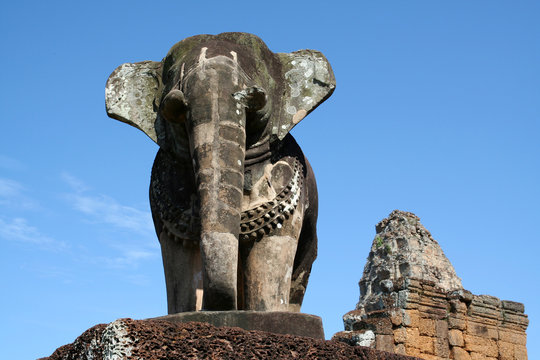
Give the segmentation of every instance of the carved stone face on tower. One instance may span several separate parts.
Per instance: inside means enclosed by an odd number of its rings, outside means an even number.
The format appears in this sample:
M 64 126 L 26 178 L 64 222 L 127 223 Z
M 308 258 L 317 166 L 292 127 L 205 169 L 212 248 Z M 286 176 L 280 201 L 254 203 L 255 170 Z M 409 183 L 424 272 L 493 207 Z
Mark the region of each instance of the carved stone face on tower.
M 288 131 L 331 95 L 335 87 L 335 79 L 330 65 L 321 53 L 313 50 L 302 50 L 288 54 L 271 52 L 257 36 L 243 33 L 224 33 L 217 35 L 201 35 L 188 38 L 174 45 L 162 62 L 149 61 L 119 66 L 110 76 L 106 88 L 106 103 L 108 116 L 139 128 L 160 146 L 153 168 L 150 190 L 151 207 L 156 230 L 161 244 L 167 288 L 169 313 L 200 309 L 215 310 L 231 310 L 235 309 L 299 311 L 316 251 L 317 192 L 311 167 Z

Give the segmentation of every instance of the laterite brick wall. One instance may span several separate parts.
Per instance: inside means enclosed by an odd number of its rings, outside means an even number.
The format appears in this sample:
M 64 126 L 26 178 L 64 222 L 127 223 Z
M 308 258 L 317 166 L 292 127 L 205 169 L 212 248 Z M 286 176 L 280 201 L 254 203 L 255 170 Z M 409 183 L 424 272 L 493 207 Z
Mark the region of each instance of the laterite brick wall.
M 483 295 L 474 295 L 465 290 L 446 292 L 436 287 L 433 282 L 413 279 L 406 279 L 387 296 L 390 307 L 362 314 L 360 310 L 354 310 L 344 315 L 345 331 L 334 335 L 335 339 L 400 354 L 414 356 L 429 360 L 453 359 L 458 360 L 527 360 L 526 339 L 526 330 L 528 323 L 523 304 L 510 301 L 502 301 L 495 297 Z

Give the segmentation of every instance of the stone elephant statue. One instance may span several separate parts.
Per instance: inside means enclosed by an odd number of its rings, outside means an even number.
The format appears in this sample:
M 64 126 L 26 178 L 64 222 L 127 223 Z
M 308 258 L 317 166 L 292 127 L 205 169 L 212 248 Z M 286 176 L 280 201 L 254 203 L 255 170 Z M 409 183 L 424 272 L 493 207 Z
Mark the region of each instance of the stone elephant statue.
M 156 232 L 161 245 L 166 283 L 169 313 L 203 310 L 299 311 L 316 254 L 317 189 L 312 169 L 289 131 L 308 114 L 331 95 L 335 87 L 335 79 L 329 63 L 321 53 L 313 50 L 302 50 L 291 53 L 272 53 L 257 36 L 243 33 L 224 33 L 217 35 L 200 35 L 187 38 L 174 45 L 161 62 L 148 61 L 121 65 L 110 75 L 106 87 L 106 109 L 109 116 L 142 130 L 160 147 L 153 165 L 150 188 L 150 203 Z

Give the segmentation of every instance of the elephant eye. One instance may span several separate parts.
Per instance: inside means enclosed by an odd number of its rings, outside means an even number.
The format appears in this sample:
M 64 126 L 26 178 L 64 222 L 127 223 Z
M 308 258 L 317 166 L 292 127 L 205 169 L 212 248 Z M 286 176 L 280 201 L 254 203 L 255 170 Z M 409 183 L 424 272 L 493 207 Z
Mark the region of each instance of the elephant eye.
M 188 108 L 188 105 L 183 93 L 177 89 L 173 89 L 166 95 L 162 102 L 160 110 L 162 117 L 166 120 L 172 123 L 179 123 L 185 120 L 185 115 Z
M 233 94 L 234 98 L 245 106 L 248 112 L 255 112 L 262 109 L 266 104 L 267 100 L 267 96 L 265 90 L 258 86 L 253 86 L 248 88 L 244 89 Z

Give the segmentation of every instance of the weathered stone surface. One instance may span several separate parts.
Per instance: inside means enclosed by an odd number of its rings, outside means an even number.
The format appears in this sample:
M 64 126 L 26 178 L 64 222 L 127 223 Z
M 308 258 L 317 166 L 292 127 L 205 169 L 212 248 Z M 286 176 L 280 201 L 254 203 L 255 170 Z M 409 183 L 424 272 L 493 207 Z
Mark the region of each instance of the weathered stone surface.
M 376 338 L 376 343 L 375 348 L 382 351 L 393 352 L 394 348 L 394 339 L 392 335 L 377 335 Z
M 434 354 L 434 341 L 433 337 L 429 336 L 424 336 L 420 335 L 419 338 L 417 346 L 421 350 L 422 354 Z
M 494 357 L 498 356 L 498 349 L 496 341 L 483 337 L 464 334 L 463 337 L 464 337 L 465 345 L 464 347 L 467 351 L 480 353 L 485 355 Z
M 247 331 L 239 328 L 223 327 L 215 327 L 209 324 L 192 322 L 184 323 L 174 323 L 166 321 L 136 321 L 129 319 L 120 319 L 110 324 L 100 324 L 86 331 L 71 344 L 60 347 L 49 357 L 44 359 L 52 360 L 131 359 L 275 359 L 348 359 L 371 360 L 414 360 L 412 357 L 384 352 L 360 346 L 351 346 L 341 342 L 319 340 L 306 337 L 273 334 L 260 331 Z
M 513 360 L 514 358 L 514 350 L 515 346 L 514 344 L 502 341 L 499 341 L 498 344 L 499 359 L 502 360 Z
M 420 224 L 417 217 L 409 213 L 394 210 L 389 218 L 382 221 L 377 225 L 377 233 L 360 284 L 361 294 L 357 309 L 345 314 L 343 318 L 349 342 L 354 344 L 355 334 L 369 328 L 376 338 L 389 342 L 388 335 L 393 337 L 394 351 L 431 360 L 464 359 L 502 359 L 515 360 L 526 359 L 526 330 L 528 321 L 523 305 L 510 301 L 502 301 L 495 297 L 486 295 L 475 295 L 462 288 L 455 272 L 436 243 Z M 363 343 L 372 347 L 379 346 L 373 343 Z
M 448 341 L 451 346 L 454 346 L 463 347 L 464 345 L 463 335 L 461 331 L 456 329 L 453 329 L 449 331 L 448 337 Z
M 404 344 L 396 344 L 394 349 L 394 353 L 402 355 L 406 355 L 406 349 Z
M 395 329 L 393 333 L 395 343 L 405 343 L 407 340 L 407 330 L 405 327 L 402 327 Z
M 466 321 L 464 318 L 450 317 L 449 317 L 448 321 L 449 327 L 450 329 L 454 329 L 465 330 L 466 328 Z
M 154 142 L 158 142 L 154 127 L 154 123 L 156 116 L 154 105 L 155 98 L 160 90 L 161 62 L 145 61 L 137 63 L 121 65 L 112 73 L 106 87 L 105 95 L 106 99 L 106 109 L 109 116 L 115 119 L 126 123 L 139 129 L 149 136 Z
M 502 341 L 514 344 L 521 345 L 526 345 L 526 338 L 525 333 L 512 330 L 505 330 L 501 329 L 499 332 L 499 339 Z
M 110 76 L 106 86 L 106 108 L 109 116 L 140 129 L 160 146 L 152 171 L 150 201 L 155 226 L 162 250 L 169 313 L 200 310 L 222 310 L 299 311 L 317 249 L 316 223 L 317 213 L 317 191 L 312 169 L 298 145 L 289 133 L 301 120 L 329 97 L 335 89 L 335 78 L 330 64 L 321 53 L 313 50 L 302 50 L 287 54 L 271 52 L 258 36 L 244 33 L 224 33 L 216 35 L 198 35 L 183 40 L 172 47 L 162 62 L 146 62 L 120 65 Z
M 353 346 L 359 346 L 370 347 L 375 348 L 375 343 L 376 339 L 375 334 L 372 330 L 366 330 L 362 331 L 345 331 L 339 332 L 333 335 L 332 340 L 343 342 Z
M 499 336 L 498 335 L 499 332 L 497 327 L 480 323 L 473 321 L 468 321 L 466 333 L 472 335 L 490 339 L 497 340 Z
M 175 323 L 198 322 L 205 322 L 217 327 L 227 326 L 230 327 L 239 327 L 245 330 L 256 330 L 269 332 L 279 334 L 284 334 L 301 336 L 324 340 L 324 332 L 321 318 L 313 315 L 293 312 L 268 312 L 246 311 L 201 311 L 197 312 L 185 312 L 149 319 L 146 320 L 158 320 L 167 321 Z
M 367 312 L 384 308 L 389 306 L 388 302 L 393 302 L 395 307 L 403 307 L 397 302 L 408 303 L 405 297 L 392 298 L 388 295 L 406 288 L 408 284 L 408 279 L 422 279 L 427 282 L 432 281 L 438 288 L 449 291 L 462 289 L 461 281 L 457 276 L 453 267 L 436 241 L 422 225 L 419 218 L 412 213 L 395 210 L 385 219 L 376 225 L 376 233 L 360 284 L 360 300 L 356 308 Z
M 524 304 L 512 301 L 507 300 L 503 300 L 502 303 L 502 305 L 503 309 L 508 310 L 510 310 L 519 313 L 524 313 L 525 310 L 524 305 Z
M 429 319 L 425 319 L 425 318 L 420 320 L 419 327 L 419 331 L 420 335 L 425 335 L 433 337 L 436 333 L 435 326 L 435 320 Z
M 471 358 L 468 352 L 463 349 L 459 347 L 453 347 L 452 350 L 453 359 L 456 360 L 471 360 Z
M 437 357 L 442 358 L 444 359 L 449 357 L 450 349 L 449 344 L 447 339 L 445 338 L 436 337 L 435 339 L 434 337 L 434 353 Z

